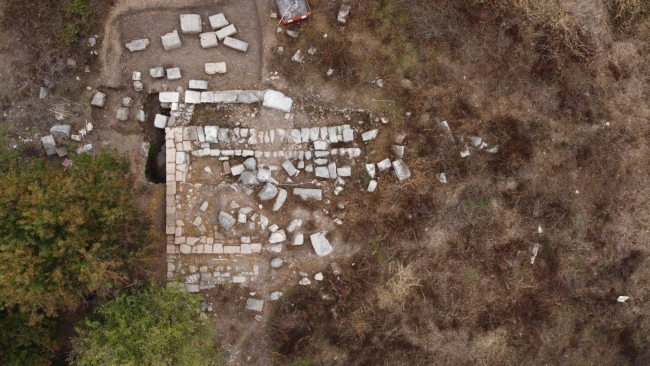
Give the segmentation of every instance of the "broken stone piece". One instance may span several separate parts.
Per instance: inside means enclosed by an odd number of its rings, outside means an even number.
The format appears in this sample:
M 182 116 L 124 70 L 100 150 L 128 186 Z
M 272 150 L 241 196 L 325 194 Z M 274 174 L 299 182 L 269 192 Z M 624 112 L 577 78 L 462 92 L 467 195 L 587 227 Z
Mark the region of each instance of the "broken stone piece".
M 369 183 L 367 190 L 367 191 L 372 193 L 373 192 L 376 190 L 377 185 L 377 181 L 375 180 L 371 180 Z
M 264 95 L 263 106 L 267 108 L 281 111 L 286 113 L 290 113 L 293 102 L 292 99 L 287 97 L 282 93 L 278 91 L 272 90 L 267 90 Z
M 134 40 L 130 42 L 125 44 L 126 48 L 133 52 L 145 50 L 146 48 L 149 44 L 149 40 L 147 39 L 137 39 L 139 40 Z
M 364 142 L 372 140 L 376 138 L 378 134 L 378 129 L 373 129 L 362 134 L 362 139 Z
M 160 37 L 163 45 L 163 48 L 167 51 L 169 51 L 175 49 L 180 48 L 182 44 L 177 30 L 175 30 Z
M 278 194 L 278 190 L 277 187 L 270 183 L 267 183 L 263 188 L 258 195 L 258 196 L 262 201 L 269 200 L 273 198 Z M 258 177 L 259 179 L 259 174 Z
M 70 125 L 55 125 L 51 127 L 50 132 L 52 135 L 56 135 L 61 136 L 68 138 L 70 137 L 70 133 L 71 127 Z
M 248 298 L 246 302 L 246 309 L 249 310 L 260 312 L 263 310 L 264 300 L 255 299 L 251 298 Z
M 168 117 L 164 115 L 160 114 L 156 114 L 154 121 L 154 126 L 157 128 L 164 129 L 166 126 L 167 128 Z
M 299 196 L 304 200 L 310 199 L 310 198 L 318 200 L 322 200 L 322 190 L 320 189 L 295 188 L 294 188 L 293 193 L 295 195 Z
M 347 22 L 347 18 L 349 14 L 350 8 L 350 6 L 346 4 L 342 4 L 344 5 L 341 5 L 339 12 L 338 11 L 337 21 L 344 24 Z
M 302 63 L 304 60 L 304 55 L 303 55 L 301 50 L 297 50 L 295 54 L 292 56 L 291 61 L 298 63 Z
M 118 109 L 116 115 L 116 119 L 120 121 L 126 121 L 128 118 L 128 109 L 123 107 L 119 108 Z
M 133 82 L 134 90 L 138 92 L 143 90 L 144 88 L 144 87 L 141 81 L 135 81 Z
M 48 135 L 41 138 L 42 143 L 44 148 L 45 149 L 48 156 L 55 155 L 56 153 L 55 147 L 56 145 L 55 141 L 52 135 Z
M 394 145 L 392 147 L 392 151 L 394 155 L 397 159 L 402 159 L 404 154 L 404 150 L 405 150 L 404 146 Z
M 273 258 L 270 263 L 272 268 L 274 268 L 276 269 L 281 267 L 284 262 L 281 258 Z
M 91 103 L 92 106 L 103 107 L 105 103 L 106 96 L 104 93 L 98 92 L 93 96 Z
M 273 207 L 273 211 L 277 211 L 282 207 L 286 200 L 287 196 L 287 191 L 284 189 L 279 189 L 279 192 L 276 200 Z
M 284 230 L 277 230 L 270 235 L 269 239 L 269 243 L 271 244 L 275 244 L 283 242 L 287 240 L 286 234 Z
M 231 229 L 234 225 L 236 221 L 231 215 L 225 212 L 221 211 L 219 214 L 218 219 L 221 226 L 227 230 Z
M 303 245 L 304 241 L 304 235 L 302 234 L 296 234 L 294 238 L 293 246 L 294 245 Z
M 333 250 L 332 246 L 326 238 L 323 233 L 319 232 L 310 235 L 310 239 L 313 247 L 315 251 L 318 256 L 325 256 L 330 254 Z
M 390 168 L 391 166 L 391 164 L 390 159 L 387 158 L 377 163 L 377 168 L 381 171 L 383 171 Z

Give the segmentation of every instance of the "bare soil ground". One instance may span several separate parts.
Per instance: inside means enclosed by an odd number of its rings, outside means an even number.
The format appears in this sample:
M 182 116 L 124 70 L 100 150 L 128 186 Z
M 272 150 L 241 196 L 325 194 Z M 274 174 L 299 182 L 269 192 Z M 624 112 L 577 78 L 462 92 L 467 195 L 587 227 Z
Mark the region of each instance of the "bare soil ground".
M 329 123 L 340 117 L 319 112 L 319 107 L 371 109 L 375 116 L 389 116 L 388 132 L 367 148 L 370 157 L 387 149 L 397 134 L 405 132 L 406 160 L 414 176 L 401 184 L 387 173 L 372 200 L 344 190 L 349 211 L 339 235 L 361 250 L 338 261 L 344 272 L 336 277 L 326 261 L 304 262 L 304 252 L 278 272 L 268 271 L 260 278 L 271 288 L 281 289 L 286 295 L 276 305 L 266 306 L 261 322 L 242 310 L 250 288 L 225 286 L 205 294 L 215 307 L 216 339 L 230 364 L 313 364 L 318 365 L 413 364 L 557 364 L 648 364 L 650 355 L 647 301 L 649 297 L 648 216 L 648 94 L 650 8 L 643 2 L 616 0 L 556 1 L 349 1 L 352 9 L 346 25 L 335 21 L 340 2 L 311 0 L 314 18 L 278 29 L 272 1 L 191 2 L 118 1 L 106 17 L 106 31 L 100 30 L 99 60 L 78 58 L 77 67 L 67 66 L 65 58 L 51 64 L 58 71 L 45 77 L 20 63 L 32 57 L 18 29 L 7 32 L 0 54 L 3 123 L 10 126 L 11 144 L 37 154 L 38 141 L 55 121 L 50 109 L 60 102 L 77 115 L 65 120 L 77 129 L 89 118 L 97 127 L 88 140 L 115 149 L 129 157 L 143 182 L 142 205 L 152 211 L 162 229 L 164 191 L 144 180 L 143 132 L 133 116 L 126 124 L 113 121 L 119 95 L 133 95 L 128 78 L 134 64 L 144 73 L 155 64 L 194 63 L 195 54 L 161 52 L 157 35 L 178 28 L 174 13 L 196 11 L 206 16 L 212 7 L 233 9 L 254 54 L 245 72 L 235 68 L 218 81 L 227 87 L 286 89 L 304 109 L 295 114 L 294 126 Z M 326 281 L 304 288 L 285 282 L 306 267 L 312 273 L 323 269 Z M 102 114 L 90 114 L 87 86 L 109 91 L 109 103 Z M 122 42 L 148 34 L 152 43 L 146 53 L 124 54 Z M 470 157 L 459 157 L 471 135 L 500 147 L 496 155 L 470 146 Z M 206 108 L 197 111 L 194 122 L 200 124 L 227 114 Z M 304 54 L 311 45 L 318 50 L 300 65 L 289 60 L 299 48 Z M 158 259 L 152 261 L 151 277 L 163 278 L 162 248 Z M 282 114 L 268 114 L 255 123 L 285 124 Z M 40 101 L 36 96 L 40 85 L 51 87 L 52 96 Z M 249 110 L 230 118 L 245 124 Z M 199 75 L 202 68 L 190 65 L 187 75 Z M 448 184 L 440 184 L 435 175 L 445 172 Z M 230 57 L 220 45 L 213 55 Z M 625 304 L 615 301 L 619 295 L 631 296 Z M 297 38 L 287 37 L 286 29 L 300 32 Z M 188 41 L 180 51 L 198 46 Z M 382 77 L 383 89 L 372 82 Z M 447 120 L 451 134 L 439 122 Z M 534 247 L 539 252 L 531 265 Z

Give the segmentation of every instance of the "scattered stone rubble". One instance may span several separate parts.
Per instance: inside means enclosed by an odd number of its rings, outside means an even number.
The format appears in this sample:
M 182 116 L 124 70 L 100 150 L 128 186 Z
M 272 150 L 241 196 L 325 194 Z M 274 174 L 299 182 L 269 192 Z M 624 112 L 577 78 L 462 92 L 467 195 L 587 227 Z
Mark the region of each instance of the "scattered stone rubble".
M 373 163 L 361 164 L 355 161 L 362 158 L 363 144 L 377 137 L 378 130 L 359 131 L 349 124 L 292 129 L 206 126 L 170 126 L 165 116 L 159 115 L 155 127 L 161 127 L 166 121 L 167 214 L 166 225 L 168 259 L 177 270 L 167 272 L 170 280 L 182 273 L 184 255 L 208 255 L 225 260 L 232 256 L 258 255 L 264 252 L 278 254 L 288 245 L 304 245 L 306 236 L 316 256 L 326 256 L 335 251 L 325 232 L 304 232 L 301 220 L 294 220 L 284 228 L 270 222 L 267 216 L 270 212 L 280 212 L 288 200 L 299 204 L 305 200 L 324 201 L 324 189 L 339 194 L 344 188 L 345 180 L 354 175 L 356 167 L 374 178 L 377 172 L 392 168 L 399 180 L 407 179 L 411 174 L 403 159 L 403 147 L 397 144 L 392 149 L 395 160 L 387 159 Z M 233 182 L 248 200 L 258 201 L 254 205 L 246 206 L 234 200 L 224 209 L 212 208 L 205 196 L 198 193 L 205 188 L 203 184 L 193 183 L 187 178 L 194 163 L 206 167 L 200 171 L 216 174 L 214 166 L 224 180 L 222 184 Z M 293 101 L 280 92 L 268 90 L 264 91 L 217 91 L 209 92 L 185 91 L 185 102 L 198 98 L 201 102 L 238 103 L 246 100 L 267 101 L 267 106 L 277 110 L 290 110 Z M 220 283 L 246 283 L 256 278 L 255 270 L 209 267 L 204 274 L 186 277 L 186 285 L 191 292 L 211 288 Z M 182 105 L 180 92 L 170 91 L 158 94 L 161 103 Z M 280 182 L 297 180 L 304 183 L 297 187 L 285 186 Z M 271 263 L 272 268 L 279 268 L 284 261 L 277 256 Z M 377 181 L 373 179 L 369 191 L 376 190 Z M 312 283 L 305 276 L 302 283 Z M 194 204 L 197 209 L 187 211 Z

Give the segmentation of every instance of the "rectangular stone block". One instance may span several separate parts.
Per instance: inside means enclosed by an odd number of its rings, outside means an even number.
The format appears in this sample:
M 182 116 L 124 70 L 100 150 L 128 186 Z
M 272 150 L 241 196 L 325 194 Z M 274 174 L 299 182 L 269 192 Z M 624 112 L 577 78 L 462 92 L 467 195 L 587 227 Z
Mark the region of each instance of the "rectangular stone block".
M 217 62 L 215 63 L 205 63 L 205 72 L 208 74 L 215 74 L 219 73 L 224 75 L 227 71 L 226 63 L 224 62 Z
M 205 32 L 207 33 L 202 33 L 199 35 L 200 39 L 200 43 L 202 48 L 205 49 L 216 47 L 218 46 L 218 42 L 217 37 L 215 32 Z
M 241 254 L 250 254 L 252 253 L 251 246 L 250 244 L 241 244 L 240 249 Z
M 166 184 L 166 194 L 171 195 L 177 194 L 176 193 L 176 183 L 169 183 L 171 184 Z M 168 234 L 172 234 L 174 233 L 172 230 L 172 232 Z
M 224 248 L 222 244 L 214 244 L 213 247 L 213 253 L 216 254 L 223 254 L 224 252 Z
M 238 91 L 221 91 L 217 92 L 213 92 L 213 103 L 236 103 L 237 101 Z
M 166 249 L 167 254 L 176 254 L 177 252 L 177 246 L 173 245 L 168 245 L 167 244 Z
M 223 44 L 228 47 L 242 52 L 246 52 L 248 48 L 248 43 L 245 42 L 234 38 L 229 37 L 225 37 L 223 41 Z
M 208 86 L 208 82 L 204 80 L 190 80 L 189 83 L 189 89 L 202 90 L 207 90 Z
M 202 25 L 201 18 L 199 14 L 180 14 L 181 32 L 184 34 L 197 34 L 201 33 L 202 29 Z
M 224 254 L 239 254 L 240 252 L 240 247 L 238 246 L 224 246 L 223 251 Z
M 250 244 L 251 252 L 254 253 L 261 253 L 262 248 L 262 244 L 256 243 L 254 244 Z
M 180 68 L 176 67 L 175 68 L 171 68 L 166 70 L 168 80 L 177 80 L 182 78 Z
M 180 93 L 176 92 L 163 91 L 165 92 L 159 92 L 159 101 L 162 103 L 168 103 L 179 102 L 180 98 Z
M 160 78 L 164 77 L 164 68 L 162 67 L 154 67 L 156 68 L 152 68 L 149 70 L 151 78 Z
M 185 90 L 185 103 L 188 104 L 200 104 L 201 102 L 201 92 L 191 90 L 187 90 L 186 92 Z
M 229 23 L 226 19 L 223 13 L 218 13 L 220 14 L 213 15 L 209 17 L 209 21 L 212 29 L 216 30 L 220 29 L 229 25 Z
M 223 40 L 227 37 L 233 36 L 233 35 L 237 34 L 237 30 L 233 24 L 231 24 L 217 31 L 216 34 L 219 41 Z

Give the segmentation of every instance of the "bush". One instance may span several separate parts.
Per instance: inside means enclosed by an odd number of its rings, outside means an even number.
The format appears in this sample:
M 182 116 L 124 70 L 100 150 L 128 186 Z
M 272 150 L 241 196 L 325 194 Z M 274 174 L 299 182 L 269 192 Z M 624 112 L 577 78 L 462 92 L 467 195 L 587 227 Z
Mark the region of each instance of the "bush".
M 73 341 L 73 349 L 70 360 L 73 365 L 209 365 L 219 363 L 221 355 L 212 344 L 212 331 L 211 324 L 199 310 L 201 298 L 175 287 L 162 288 L 154 284 L 141 291 L 136 290 L 129 293 L 121 293 L 114 299 L 100 306 L 95 312 L 94 316 L 84 321 L 82 326 L 76 330 L 81 335 Z

